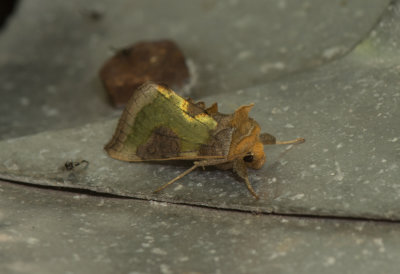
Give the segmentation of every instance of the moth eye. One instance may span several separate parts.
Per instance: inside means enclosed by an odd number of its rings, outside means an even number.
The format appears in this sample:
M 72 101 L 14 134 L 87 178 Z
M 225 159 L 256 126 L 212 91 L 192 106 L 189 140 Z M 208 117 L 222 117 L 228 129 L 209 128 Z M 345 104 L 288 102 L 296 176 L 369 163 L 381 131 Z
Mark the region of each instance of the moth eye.
M 253 155 L 247 155 L 242 159 L 246 162 L 252 162 L 254 158 Z

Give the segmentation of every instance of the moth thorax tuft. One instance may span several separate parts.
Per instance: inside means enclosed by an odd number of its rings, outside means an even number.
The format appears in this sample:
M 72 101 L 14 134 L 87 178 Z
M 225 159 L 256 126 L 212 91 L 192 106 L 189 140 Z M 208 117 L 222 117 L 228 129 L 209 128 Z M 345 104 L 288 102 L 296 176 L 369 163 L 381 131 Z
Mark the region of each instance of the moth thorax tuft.
M 266 160 L 266 157 L 264 151 L 264 147 L 262 143 L 260 142 L 256 142 L 251 149 L 251 152 L 250 152 L 253 157 L 252 161 L 250 162 L 245 161 L 247 166 L 254 169 L 259 169 L 262 167 Z

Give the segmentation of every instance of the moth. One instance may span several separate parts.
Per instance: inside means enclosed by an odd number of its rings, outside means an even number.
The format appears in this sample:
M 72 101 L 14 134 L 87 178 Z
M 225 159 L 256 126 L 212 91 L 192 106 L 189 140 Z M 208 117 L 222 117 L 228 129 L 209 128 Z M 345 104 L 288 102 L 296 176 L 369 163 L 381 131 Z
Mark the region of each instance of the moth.
M 191 99 L 185 100 L 166 86 L 149 82 L 142 85 L 134 92 L 120 118 L 112 139 L 105 145 L 105 149 L 109 156 L 115 159 L 132 162 L 153 161 L 184 160 L 193 161 L 193 166 L 175 178 L 158 188 L 155 192 L 160 191 L 199 167 L 214 166 L 224 170 L 231 169 L 243 180 L 251 194 L 257 199 L 259 199 L 248 178 L 247 168 L 260 169 L 266 161 L 264 150 L 264 145 L 279 144 L 291 144 L 304 142 L 303 138 L 283 142 L 277 141 L 275 137 L 267 133 L 260 133 L 260 126 L 255 120 L 249 117 L 249 112 L 254 104 L 241 106 L 232 114 L 223 114 L 218 112 L 218 106 L 216 102 L 207 108 L 204 102 L 195 102 Z

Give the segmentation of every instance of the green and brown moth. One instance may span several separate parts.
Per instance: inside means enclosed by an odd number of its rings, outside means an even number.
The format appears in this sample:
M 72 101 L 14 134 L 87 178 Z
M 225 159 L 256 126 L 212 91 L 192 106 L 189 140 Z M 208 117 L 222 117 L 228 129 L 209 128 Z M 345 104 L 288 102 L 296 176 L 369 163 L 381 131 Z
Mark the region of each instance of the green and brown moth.
M 219 114 L 217 103 L 207 108 L 204 102 L 195 103 L 192 99 L 185 100 L 170 89 L 162 85 L 147 83 L 138 88 L 134 93 L 127 104 L 112 138 L 104 148 L 111 157 L 119 160 L 132 162 L 178 160 L 189 160 L 194 161 L 193 166 L 172 180 L 155 190 L 157 192 L 172 184 L 198 167 L 213 166 L 223 170 L 232 169 L 239 177 L 243 179 L 250 193 L 258 200 L 258 196 L 249 182 L 246 168 L 261 169 L 266 159 L 263 146 L 273 144 L 291 144 L 304 142 L 304 138 L 298 138 L 294 140 L 283 142 L 276 141 L 275 137 L 267 133 L 260 133 L 260 127 L 257 122 L 248 116 L 253 104 L 241 106 L 232 114 Z

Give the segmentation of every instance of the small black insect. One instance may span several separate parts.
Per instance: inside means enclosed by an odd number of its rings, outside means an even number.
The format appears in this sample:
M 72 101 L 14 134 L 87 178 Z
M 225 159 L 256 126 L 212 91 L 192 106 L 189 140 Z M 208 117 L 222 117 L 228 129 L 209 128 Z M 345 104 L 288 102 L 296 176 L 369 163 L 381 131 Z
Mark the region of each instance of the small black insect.
M 84 168 L 88 166 L 89 164 L 90 163 L 86 160 L 82 160 L 82 161 L 75 162 L 73 161 L 69 161 L 65 162 L 65 164 L 64 165 L 66 170 L 69 171 L 73 170 L 76 167 L 82 165 L 84 165 Z

